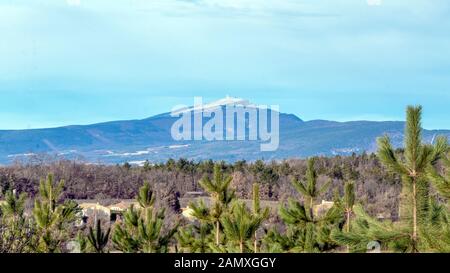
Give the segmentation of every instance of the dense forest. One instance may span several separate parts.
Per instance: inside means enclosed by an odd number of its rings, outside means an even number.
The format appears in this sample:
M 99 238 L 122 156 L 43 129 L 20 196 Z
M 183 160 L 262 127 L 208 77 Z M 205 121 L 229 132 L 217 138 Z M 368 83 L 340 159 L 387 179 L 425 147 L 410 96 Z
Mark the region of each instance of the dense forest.
M 421 107 L 408 107 L 404 149 L 394 149 L 387 136 L 378 139 L 378 150 L 376 154 L 365 154 L 346 157 L 294 159 L 277 162 L 238 162 L 232 163 L 207 161 L 194 162 L 183 159 L 168 161 L 162 164 L 146 164 L 142 167 L 126 164 L 114 166 L 97 165 L 66 161 L 18 163 L 0 168 L 1 199 L 5 200 L 0 206 L 0 252 L 67 252 L 69 242 L 77 242 L 82 252 L 343 252 L 366 252 L 375 245 L 388 252 L 450 252 L 450 228 L 448 202 L 450 195 L 450 172 L 449 147 L 445 138 L 439 137 L 431 144 L 423 144 L 421 136 Z M 138 206 L 131 206 L 125 211 L 121 220 L 112 224 L 98 220 L 80 229 L 75 225 L 81 209 L 73 199 L 91 199 L 100 201 L 116 199 L 136 199 Z M 212 200 L 208 204 L 193 197 L 189 205 L 191 219 L 186 219 L 181 213 L 178 198 L 187 198 L 192 192 L 201 193 Z M 332 206 L 319 214 L 313 208 L 323 200 L 332 201 Z M 261 205 L 265 201 L 277 201 L 276 208 Z M 250 205 L 242 200 L 251 200 Z

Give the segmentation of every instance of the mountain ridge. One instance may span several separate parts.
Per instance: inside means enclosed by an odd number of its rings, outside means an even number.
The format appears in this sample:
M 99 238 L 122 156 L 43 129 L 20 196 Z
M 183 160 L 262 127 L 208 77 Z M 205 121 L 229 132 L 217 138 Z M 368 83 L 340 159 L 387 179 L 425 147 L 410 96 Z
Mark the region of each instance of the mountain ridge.
M 10 163 L 17 159 L 22 160 L 38 154 L 45 153 L 72 159 L 80 159 L 90 162 L 108 163 L 139 162 L 146 160 L 158 162 L 180 157 L 196 160 L 212 159 L 229 161 L 262 159 L 273 160 L 295 157 L 306 157 L 314 155 L 347 155 L 352 153 L 373 152 L 376 148 L 376 138 L 385 134 L 390 136 L 395 146 L 400 147 L 403 141 L 403 132 L 405 123 L 401 121 L 369 121 L 365 120 L 342 122 L 321 119 L 305 121 L 294 114 L 279 113 L 280 125 L 280 145 L 277 151 L 271 152 L 260 152 L 260 141 L 174 141 L 171 136 L 171 126 L 179 118 L 171 116 L 170 111 L 142 119 L 123 120 L 103 122 L 85 125 L 71 125 L 49 128 L 14 130 L 0 130 L 0 163 Z M 424 141 L 431 142 L 437 134 L 450 136 L 450 130 L 424 130 Z M 241 106 L 251 105 L 248 101 L 240 99 L 235 101 L 244 102 Z M 216 107 L 225 107 L 214 102 L 208 105 Z

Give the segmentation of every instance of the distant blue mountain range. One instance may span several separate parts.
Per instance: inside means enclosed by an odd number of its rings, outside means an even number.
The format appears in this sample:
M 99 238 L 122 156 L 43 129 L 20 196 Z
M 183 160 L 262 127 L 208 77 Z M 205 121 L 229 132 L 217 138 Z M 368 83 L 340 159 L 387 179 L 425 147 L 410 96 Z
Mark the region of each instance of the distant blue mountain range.
M 10 163 L 16 160 L 24 160 L 36 158 L 43 154 L 71 159 L 83 160 L 92 163 L 119 163 L 128 162 L 140 165 L 143 161 L 157 162 L 164 161 L 170 158 L 184 158 L 196 160 L 210 159 L 231 161 L 244 160 L 250 161 L 259 159 L 268 160 L 277 160 L 289 158 L 302 158 L 314 155 L 349 155 L 353 153 L 372 152 L 376 150 L 376 138 L 385 134 L 389 135 L 396 146 L 401 147 L 403 140 L 404 122 L 392 121 L 378 122 L 366 121 L 339 122 L 323 120 L 304 121 L 292 114 L 280 113 L 280 142 L 278 150 L 271 152 L 260 152 L 260 141 L 174 141 L 171 136 L 171 127 L 178 117 L 172 117 L 169 112 L 140 120 L 113 121 L 89 125 L 78 125 L 44 129 L 16 130 L 0 130 L 0 162 L 4 164 Z M 424 130 L 424 141 L 431 142 L 438 135 L 450 136 L 450 130 Z M 228 103 L 225 99 L 209 105 L 222 107 Z

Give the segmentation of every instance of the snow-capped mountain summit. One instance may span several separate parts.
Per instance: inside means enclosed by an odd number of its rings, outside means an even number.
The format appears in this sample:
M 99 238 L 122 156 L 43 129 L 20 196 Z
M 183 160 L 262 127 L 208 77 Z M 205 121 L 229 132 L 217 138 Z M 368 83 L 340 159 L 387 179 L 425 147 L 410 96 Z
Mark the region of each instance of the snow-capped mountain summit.
M 249 101 L 241 98 L 233 97 L 232 97 L 228 95 L 225 98 L 205 104 L 204 107 L 205 108 L 211 108 L 219 106 L 234 105 L 238 105 L 245 106 L 250 104 Z
M 206 103 L 206 104 L 202 101 L 197 101 L 198 104 L 196 104 L 193 106 L 188 107 L 184 107 L 175 111 L 173 111 L 173 114 L 177 114 L 185 112 L 194 111 L 200 112 L 203 111 L 211 111 L 220 107 L 233 106 L 251 106 L 250 102 L 247 100 L 240 98 L 235 97 L 231 97 L 227 95 L 226 97 L 212 102 Z

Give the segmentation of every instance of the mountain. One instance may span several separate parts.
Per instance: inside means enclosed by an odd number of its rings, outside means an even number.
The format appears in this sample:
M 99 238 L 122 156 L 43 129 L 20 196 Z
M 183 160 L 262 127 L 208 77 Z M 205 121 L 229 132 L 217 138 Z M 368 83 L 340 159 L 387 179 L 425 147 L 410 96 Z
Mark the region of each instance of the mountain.
M 321 120 L 304 121 L 292 114 L 279 113 L 280 134 L 279 147 L 276 151 L 261 152 L 260 147 L 261 141 L 215 141 L 197 140 L 175 141 L 171 135 L 171 126 L 180 118 L 171 116 L 168 112 L 145 119 L 137 120 L 114 121 L 89 125 L 78 125 L 44 129 L 18 130 L 0 130 L 0 162 L 4 164 L 42 154 L 47 154 L 72 159 L 79 159 L 94 163 L 117 163 L 128 162 L 138 164 L 146 160 L 153 162 L 182 157 L 195 160 L 210 159 L 231 161 L 263 159 L 267 160 L 300 157 L 306 157 L 314 155 L 348 155 L 354 153 L 371 152 L 376 150 L 376 138 L 385 134 L 390 136 L 394 144 L 398 147 L 402 145 L 405 122 L 391 121 L 382 122 L 364 121 L 340 122 Z M 198 107 L 192 107 L 181 109 L 178 113 L 191 113 L 193 116 L 220 109 L 224 111 L 226 106 L 234 105 L 237 109 L 245 107 L 260 110 L 259 106 L 252 105 L 246 100 L 228 97 L 221 100 Z M 450 130 L 424 130 L 424 141 L 431 143 L 436 135 L 443 135 L 450 136 Z M 250 129 L 249 117 L 246 117 L 245 124 L 246 131 Z M 202 117 L 203 125 L 212 118 Z M 230 129 L 225 126 L 223 133 Z M 193 128 L 191 134 L 196 133 Z M 261 126 L 258 120 L 257 127 Z

